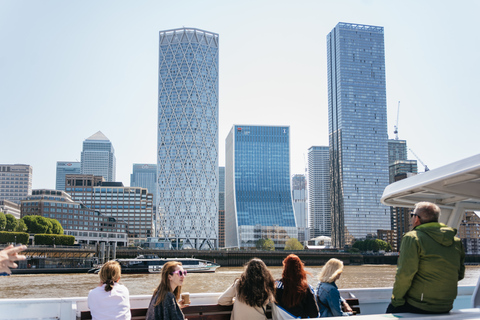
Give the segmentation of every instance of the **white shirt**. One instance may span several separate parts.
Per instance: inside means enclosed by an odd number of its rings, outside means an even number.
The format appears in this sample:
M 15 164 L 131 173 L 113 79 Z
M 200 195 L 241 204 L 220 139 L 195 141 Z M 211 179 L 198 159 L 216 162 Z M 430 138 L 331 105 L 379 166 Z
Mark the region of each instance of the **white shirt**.
M 90 291 L 88 295 L 88 306 L 92 316 L 92 320 L 130 320 L 131 318 L 129 296 L 129 290 L 123 285 L 115 283 L 111 291 L 105 291 L 105 284 Z

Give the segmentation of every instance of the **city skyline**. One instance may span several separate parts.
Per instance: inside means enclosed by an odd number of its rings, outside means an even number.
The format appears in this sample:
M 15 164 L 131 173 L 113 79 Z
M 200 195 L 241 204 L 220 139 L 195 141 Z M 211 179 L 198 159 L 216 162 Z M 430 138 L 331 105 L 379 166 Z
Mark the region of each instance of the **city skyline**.
M 310 146 L 328 144 L 325 35 L 339 22 L 345 22 L 383 26 L 385 30 L 387 87 L 388 133 L 391 139 L 400 99 L 399 135 L 431 169 L 479 153 L 473 133 L 479 111 L 476 107 L 474 89 L 478 83 L 476 76 L 480 69 L 475 57 L 479 44 L 474 41 L 477 28 L 475 15 L 480 5 L 472 0 L 458 4 L 407 1 L 400 3 L 344 1 L 340 3 L 305 1 L 299 4 L 266 1 L 259 4 L 251 2 L 230 5 L 210 0 L 211 9 L 191 1 L 184 5 L 148 2 L 140 6 L 118 1 L 85 2 L 73 5 L 57 1 L 30 3 L 7 0 L 0 2 L 1 21 L 0 39 L 6 48 L 2 54 L 2 77 L 0 81 L 0 104 L 6 121 L 0 142 L 1 162 L 8 164 L 27 164 L 33 166 L 33 189 L 55 188 L 56 161 L 80 161 L 81 141 L 100 129 L 115 146 L 117 162 L 117 180 L 128 185 L 132 163 L 155 163 L 156 143 L 156 109 L 158 58 L 158 31 L 185 26 L 215 31 L 223 38 L 220 65 L 220 114 L 219 141 L 224 141 L 233 123 L 252 123 L 266 125 L 289 125 L 291 129 L 291 152 L 292 174 L 305 172 L 304 156 Z M 224 165 L 224 146 L 220 142 L 219 165 Z M 39 143 L 35 135 L 52 138 Z M 23 128 L 17 127 L 15 119 L 22 119 Z M 285 45 L 294 38 L 297 45 Z M 409 153 L 408 159 L 417 159 Z

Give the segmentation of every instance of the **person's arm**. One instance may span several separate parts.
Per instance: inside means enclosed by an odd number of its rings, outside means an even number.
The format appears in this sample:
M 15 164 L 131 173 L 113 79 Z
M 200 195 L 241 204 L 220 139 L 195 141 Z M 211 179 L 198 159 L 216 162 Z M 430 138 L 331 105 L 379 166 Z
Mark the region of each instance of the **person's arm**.
M 348 316 L 349 314 L 342 311 L 341 306 L 342 302 L 339 291 L 337 289 L 333 289 L 329 291 L 329 295 L 327 299 L 328 305 L 330 309 L 333 316 Z
M 306 299 L 307 299 L 305 309 L 307 314 L 309 318 L 318 318 L 319 316 L 319 309 L 317 305 L 315 295 L 312 287 L 309 286 Z
M 218 304 L 221 305 L 231 305 L 234 303 L 234 299 L 236 295 L 236 286 L 237 282 L 236 282 L 230 286 L 218 299 Z
M 394 307 L 405 305 L 405 296 L 411 286 L 414 277 L 418 270 L 419 260 L 418 246 L 415 238 L 410 235 L 405 235 L 402 240 L 400 248 L 400 254 L 398 260 L 396 277 L 393 289 L 391 302 Z
M 464 265 L 465 259 L 465 252 L 462 241 L 459 241 L 460 245 L 460 251 L 461 249 L 460 256 L 460 267 L 458 279 L 459 281 L 463 279 L 465 275 L 465 263 Z
M 13 245 L 9 245 L 4 249 L 0 251 L 0 273 L 5 273 L 9 274 L 11 273 L 10 268 L 17 268 L 17 264 L 13 262 L 15 261 L 24 260 L 27 258 L 23 255 L 19 255 L 18 253 L 25 250 L 27 246 L 23 245 L 15 247 Z

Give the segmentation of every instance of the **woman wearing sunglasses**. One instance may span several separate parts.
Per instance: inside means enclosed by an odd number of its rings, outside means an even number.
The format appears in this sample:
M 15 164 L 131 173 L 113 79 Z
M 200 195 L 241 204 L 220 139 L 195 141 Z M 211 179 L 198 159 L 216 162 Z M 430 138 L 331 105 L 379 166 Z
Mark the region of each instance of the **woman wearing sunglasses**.
M 181 308 L 185 307 L 184 300 L 180 300 L 180 297 L 183 283 L 187 273 L 187 271 L 183 270 L 182 263 L 175 261 L 169 261 L 163 266 L 161 274 L 161 280 L 159 285 L 154 292 L 147 311 L 146 320 L 181 320 L 185 319 L 183 314 Z

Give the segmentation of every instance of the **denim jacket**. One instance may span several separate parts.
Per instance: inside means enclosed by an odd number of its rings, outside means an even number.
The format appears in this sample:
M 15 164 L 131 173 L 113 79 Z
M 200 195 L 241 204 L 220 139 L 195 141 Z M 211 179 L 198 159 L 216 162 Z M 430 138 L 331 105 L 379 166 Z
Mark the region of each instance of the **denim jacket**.
M 340 297 L 340 294 L 335 282 L 330 283 L 326 283 L 319 282 L 316 289 L 316 293 L 317 303 L 320 310 L 321 317 L 345 316 L 349 316 L 350 314 L 342 311 L 341 304 L 344 299 Z

